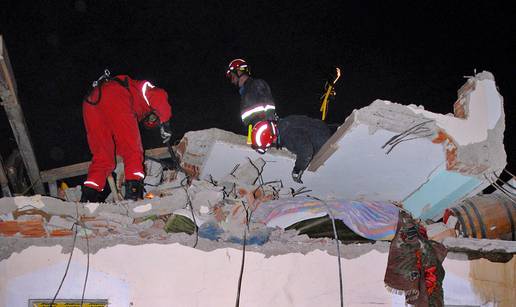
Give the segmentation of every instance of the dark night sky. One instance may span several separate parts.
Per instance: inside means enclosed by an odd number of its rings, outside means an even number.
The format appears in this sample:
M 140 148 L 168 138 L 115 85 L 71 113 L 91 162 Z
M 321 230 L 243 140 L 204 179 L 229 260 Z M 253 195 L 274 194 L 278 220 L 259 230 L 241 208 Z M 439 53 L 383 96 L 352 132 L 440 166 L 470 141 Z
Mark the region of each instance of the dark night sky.
M 464 82 L 463 75 L 472 75 L 474 69 L 492 71 L 505 101 L 506 121 L 506 150 L 514 173 L 515 158 L 514 131 L 515 106 L 515 10 L 495 1 L 449 1 L 435 5 L 436 1 L 409 1 L 393 5 L 393 1 L 82 1 L 3 1 L 0 16 L 0 31 L 8 49 L 18 86 L 20 99 L 23 107 L 38 161 L 42 170 L 90 160 L 81 113 L 81 102 L 92 81 L 107 67 L 114 73 L 126 73 L 136 78 L 149 80 L 169 91 L 174 115 L 173 129 L 178 139 L 187 131 L 215 127 L 241 133 L 237 92 L 226 80 L 224 75 L 228 62 L 237 56 L 247 59 L 255 76 L 265 79 L 271 86 L 280 117 L 297 112 L 319 118 L 319 98 L 326 78 L 335 66 L 342 67 L 343 75 L 337 88 L 337 101 L 330 106 L 329 123 L 342 123 L 353 109 L 367 106 L 377 97 L 405 104 L 421 104 L 431 111 L 445 114 L 452 112 L 457 90 Z M 3 110 L 0 115 L 1 154 L 5 158 L 15 144 Z M 144 144 L 147 148 L 160 146 L 158 133 L 143 132 Z

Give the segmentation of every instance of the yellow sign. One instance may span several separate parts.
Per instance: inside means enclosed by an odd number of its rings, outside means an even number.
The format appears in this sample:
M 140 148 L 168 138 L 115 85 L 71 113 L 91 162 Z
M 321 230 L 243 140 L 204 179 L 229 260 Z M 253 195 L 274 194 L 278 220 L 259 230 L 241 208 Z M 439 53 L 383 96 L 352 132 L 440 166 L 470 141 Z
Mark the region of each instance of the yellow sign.
M 28 303 L 30 307 L 105 307 L 109 306 L 107 300 L 84 300 L 81 306 L 81 300 L 57 300 L 51 305 L 51 300 L 32 300 Z

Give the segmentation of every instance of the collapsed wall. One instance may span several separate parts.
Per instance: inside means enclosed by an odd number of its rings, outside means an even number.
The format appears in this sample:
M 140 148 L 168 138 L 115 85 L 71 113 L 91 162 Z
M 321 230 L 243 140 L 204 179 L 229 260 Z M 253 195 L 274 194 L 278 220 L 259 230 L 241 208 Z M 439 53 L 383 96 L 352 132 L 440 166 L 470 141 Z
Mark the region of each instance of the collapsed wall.
M 399 202 L 415 216 L 423 218 L 440 218 L 444 209 L 456 205 L 463 199 L 476 194 L 491 184 L 506 166 L 506 155 L 503 143 L 503 134 L 505 127 L 505 119 L 503 107 L 503 99 L 498 91 L 492 73 L 482 72 L 468 79 L 458 92 L 458 99 L 454 105 L 454 114 L 442 115 L 427 111 L 421 106 L 410 105 L 406 106 L 388 101 L 376 100 L 370 106 L 354 111 L 320 151 L 311 163 L 309 170 L 317 173 L 319 177 L 327 176 L 343 177 L 339 196 L 349 199 L 390 200 Z M 324 192 L 337 194 L 336 190 L 329 187 Z

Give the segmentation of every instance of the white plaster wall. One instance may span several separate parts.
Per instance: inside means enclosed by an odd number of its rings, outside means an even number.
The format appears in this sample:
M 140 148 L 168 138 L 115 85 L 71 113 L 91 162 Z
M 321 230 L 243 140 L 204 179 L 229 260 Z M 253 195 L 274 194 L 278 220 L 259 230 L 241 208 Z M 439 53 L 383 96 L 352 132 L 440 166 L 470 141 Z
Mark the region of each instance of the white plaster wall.
M 469 111 L 467 119 L 462 119 L 450 116 L 434 113 L 411 106 L 407 106 L 416 113 L 420 113 L 429 118 L 435 119 L 437 126 L 441 127 L 448 135 L 452 136 L 455 142 L 460 145 L 464 145 L 481 142 L 487 140 L 487 134 L 489 129 L 493 129 L 501 117 L 503 108 L 503 101 L 498 91 L 494 80 L 485 79 L 476 81 L 476 88 L 469 95 Z
M 332 196 L 349 200 L 359 199 L 383 201 L 391 200 L 400 201 L 408 196 L 428 180 L 433 172 L 446 163 L 442 146 L 434 144 L 428 139 L 415 139 L 405 143 L 399 143 L 387 156 L 386 149 L 381 148 L 395 133 L 384 130 L 379 130 L 370 135 L 369 126 L 360 124 L 355 126 L 337 143 L 338 149 L 317 171 L 306 176 L 305 184 L 323 197 Z
M 90 256 L 90 273 L 85 298 L 107 298 L 113 307 L 124 306 L 234 306 L 241 259 L 241 251 L 229 248 L 207 252 L 176 244 L 162 245 L 151 244 L 136 246 L 119 245 L 104 249 Z M 322 251 L 314 251 L 304 255 L 296 253 L 266 258 L 261 253 L 247 252 L 241 295 L 241 306 L 297 306 L 339 306 L 339 297 L 337 259 Z M 18 254 L 14 254 L 8 259 L 0 262 L 0 306 L 25 307 L 29 298 L 52 298 L 64 272 L 68 255 L 62 254 L 60 247 L 31 247 Z M 387 260 L 387 254 L 372 251 L 355 259 L 342 259 L 342 269 L 344 277 L 344 288 L 345 306 L 404 306 L 402 297 L 390 294 L 385 288 L 383 281 Z M 449 304 L 487 305 L 475 295 L 468 276 L 470 262 L 446 259 L 445 264 L 447 275 L 444 283 L 445 301 Z M 60 296 L 62 298 L 80 298 L 85 271 L 86 257 L 81 251 L 75 250 L 72 264 Z M 505 285 L 497 284 L 499 288 Z

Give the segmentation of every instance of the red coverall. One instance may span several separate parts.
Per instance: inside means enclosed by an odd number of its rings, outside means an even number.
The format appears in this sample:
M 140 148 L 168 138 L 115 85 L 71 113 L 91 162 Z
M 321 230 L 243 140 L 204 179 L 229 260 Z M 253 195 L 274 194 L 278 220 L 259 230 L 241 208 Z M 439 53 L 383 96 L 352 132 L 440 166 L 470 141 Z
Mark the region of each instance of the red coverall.
M 143 149 L 139 130 L 138 122 L 152 112 L 158 116 L 161 123 L 167 122 L 171 117 L 171 107 L 168 101 L 168 96 L 165 90 L 153 86 L 150 82 L 142 80 L 134 80 L 125 74 L 114 77 L 120 80 L 127 81 L 128 88 L 114 80 L 107 81 L 92 90 L 87 100 L 99 102 L 94 105 L 83 101 L 83 116 L 86 129 L 88 142 L 93 158 L 84 185 L 99 191 L 103 190 L 107 177 L 113 170 L 115 166 L 115 153 L 121 156 L 124 162 L 126 180 L 140 180 L 144 179 L 143 156 Z

